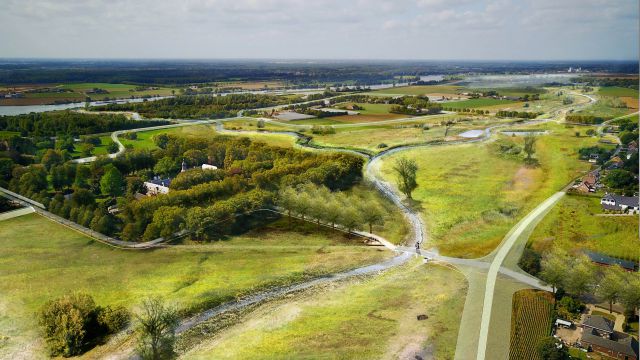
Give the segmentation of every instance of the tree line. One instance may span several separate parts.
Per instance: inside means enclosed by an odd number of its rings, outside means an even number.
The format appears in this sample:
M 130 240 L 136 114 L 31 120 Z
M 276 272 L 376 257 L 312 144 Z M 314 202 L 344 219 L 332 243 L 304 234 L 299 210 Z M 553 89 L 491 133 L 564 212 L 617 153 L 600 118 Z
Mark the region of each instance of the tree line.
M 181 118 L 196 119 L 207 118 L 211 119 L 229 117 L 235 116 L 239 110 L 268 107 L 278 105 L 287 104 L 291 102 L 303 101 L 302 97 L 298 96 L 293 99 L 281 96 L 256 94 L 230 94 L 225 96 L 200 95 L 194 96 L 188 96 L 184 95 L 163 99 L 138 103 L 111 104 L 95 107 L 97 110 L 120 111 L 132 111 L 137 112 L 148 118 L 170 118 L 174 119 Z

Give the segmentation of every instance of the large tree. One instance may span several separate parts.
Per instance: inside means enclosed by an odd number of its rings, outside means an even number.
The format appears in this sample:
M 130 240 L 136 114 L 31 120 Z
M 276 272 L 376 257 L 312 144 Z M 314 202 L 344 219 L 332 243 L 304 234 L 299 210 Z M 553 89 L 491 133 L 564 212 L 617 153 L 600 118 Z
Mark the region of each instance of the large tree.
M 160 360 L 174 357 L 175 353 L 173 348 L 175 341 L 175 330 L 178 324 L 178 316 L 176 310 L 164 304 L 163 301 L 157 298 L 150 298 L 143 301 L 141 311 L 137 316 L 140 337 L 138 346 L 140 356 L 144 359 Z
M 384 213 L 381 207 L 376 203 L 372 201 L 368 201 L 362 200 L 358 205 L 359 209 L 362 219 L 369 227 L 369 233 L 373 233 L 373 225 L 380 225 L 384 224 Z
M 614 302 L 618 301 L 624 289 L 624 283 L 625 271 L 619 266 L 611 266 L 604 270 L 603 276 L 600 280 L 596 293 L 598 297 L 601 301 L 605 301 L 609 303 L 609 311 L 612 312 L 612 306 Z
M 120 172 L 115 166 L 109 165 L 106 170 L 100 181 L 101 192 L 105 195 L 116 197 L 121 196 L 124 192 L 125 179 Z
M 406 197 L 410 199 L 412 198 L 411 194 L 418 186 L 416 178 L 416 174 L 418 169 L 417 163 L 414 160 L 403 157 L 397 160 L 393 168 L 396 173 L 398 182 L 398 186 L 401 192 L 405 194 Z
M 558 288 L 562 286 L 564 280 L 568 269 L 568 258 L 565 253 L 556 250 L 553 252 L 544 256 L 541 262 L 541 270 L 538 275 L 543 281 L 545 283 L 552 286 L 552 289 L 554 296 Z
M 573 258 L 566 275 L 564 283 L 564 287 L 567 292 L 578 297 L 589 293 L 593 286 L 594 285 L 595 271 L 594 265 L 586 255 L 583 255 L 576 258 Z
M 532 157 L 535 153 L 536 149 L 535 145 L 537 141 L 537 140 L 536 136 L 532 134 L 529 134 L 524 137 L 524 151 L 527 155 L 526 159 L 527 161 L 531 161 Z

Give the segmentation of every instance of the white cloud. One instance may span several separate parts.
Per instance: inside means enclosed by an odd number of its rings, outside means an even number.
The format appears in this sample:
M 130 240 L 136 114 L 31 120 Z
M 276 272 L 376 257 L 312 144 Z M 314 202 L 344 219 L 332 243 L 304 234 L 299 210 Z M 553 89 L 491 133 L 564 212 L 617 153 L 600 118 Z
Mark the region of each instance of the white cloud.
M 0 38 L 0 57 L 22 57 L 37 56 L 60 57 L 210 57 L 387 58 L 483 59 L 496 58 L 532 59 L 538 58 L 636 58 L 638 51 L 638 0 L 355 0 L 351 1 L 331 0 L 135 0 L 1 0 L 0 5 L 0 20 L 4 32 Z

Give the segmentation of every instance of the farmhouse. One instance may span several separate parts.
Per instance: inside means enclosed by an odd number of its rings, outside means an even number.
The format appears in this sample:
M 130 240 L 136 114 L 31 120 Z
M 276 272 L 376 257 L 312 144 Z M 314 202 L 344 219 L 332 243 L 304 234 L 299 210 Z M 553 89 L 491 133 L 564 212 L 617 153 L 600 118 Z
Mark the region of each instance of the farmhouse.
M 624 269 L 628 271 L 636 271 L 636 263 L 632 261 L 628 261 L 612 257 L 602 254 L 596 252 L 588 251 L 584 251 L 585 255 L 587 255 L 592 262 L 600 266 L 608 266 L 619 265 Z
M 206 164 L 202 164 L 201 166 L 202 170 L 216 170 L 218 169 L 217 166 Z
M 581 339 L 582 346 L 587 347 L 594 351 L 615 359 L 634 360 L 638 360 L 638 342 L 633 337 L 623 333 L 617 332 L 613 330 L 613 323 L 609 320 L 601 316 L 590 315 L 585 318 L 582 325 L 583 331 Z
M 169 187 L 171 182 L 171 178 L 163 179 L 156 178 L 145 182 L 144 181 L 144 185 L 147 190 L 147 196 L 154 196 L 160 194 L 165 194 L 169 193 Z
M 631 197 L 607 193 L 601 199 L 601 205 L 604 211 L 605 210 L 620 212 L 627 212 L 631 214 L 638 213 L 639 209 L 639 199 L 637 196 Z
M 596 192 L 599 182 L 600 174 L 598 170 L 594 170 L 585 176 L 579 184 L 574 186 L 577 191 L 585 193 L 592 192 Z

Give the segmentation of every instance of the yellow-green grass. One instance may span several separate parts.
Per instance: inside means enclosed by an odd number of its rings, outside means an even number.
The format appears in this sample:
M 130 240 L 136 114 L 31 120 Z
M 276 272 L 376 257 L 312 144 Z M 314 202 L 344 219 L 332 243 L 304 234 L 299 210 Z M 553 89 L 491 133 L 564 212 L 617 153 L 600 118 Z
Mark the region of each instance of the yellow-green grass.
M 239 120 L 235 120 L 225 121 L 223 124 L 225 129 L 240 130 L 248 130 L 255 131 L 260 130 L 257 126 L 259 120 L 253 119 L 243 119 Z M 269 122 L 265 122 L 262 130 L 271 131 L 293 131 L 296 129 L 294 127 L 286 126 L 286 124 L 282 124 L 282 125 Z
M 376 90 L 371 92 L 370 94 L 377 95 L 385 94 L 400 95 L 423 95 L 431 93 L 446 94 L 456 94 L 465 91 L 464 87 L 449 85 L 426 85 L 422 86 L 410 86 L 398 87 Z
M 590 168 L 590 164 L 579 160 L 577 151 L 580 147 L 594 145 L 598 139 L 591 137 L 574 137 L 572 130 L 553 123 L 528 128 L 540 130 L 545 129 L 550 131 L 549 135 L 539 136 L 536 148 L 540 167 L 526 167 L 522 158 L 508 158 L 500 155 L 493 143 L 471 144 L 418 148 L 394 154 L 384 159 L 380 169 L 384 178 L 395 184 L 397 180 L 392 168 L 397 158 L 404 157 L 414 159 L 418 165 L 418 187 L 412 195 L 427 225 L 430 245 L 436 246 L 444 255 L 473 258 L 489 254 L 501 241 L 510 228 L 529 211 L 555 192 L 560 190 L 573 179 Z M 497 136 L 522 144 L 522 137 Z
M 95 146 L 93 151 L 91 155 L 95 155 L 96 156 L 101 155 L 105 155 L 108 153 L 107 148 L 108 145 L 113 142 L 110 135 L 104 135 L 99 137 L 101 144 L 97 146 Z M 76 142 L 74 151 L 72 154 L 72 158 L 77 158 L 82 157 L 80 150 L 80 144 Z
M 466 283 L 463 275 L 454 270 L 438 265 L 423 265 L 417 260 L 399 268 L 390 270 L 378 276 L 349 281 L 330 288 L 325 288 L 284 301 L 264 305 L 248 315 L 242 323 L 231 327 L 183 355 L 184 359 L 283 359 L 287 358 L 306 359 L 318 358 L 329 359 L 412 359 L 433 351 L 433 359 L 453 359 L 466 290 Z M 417 320 L 417 315 L 426 314 L 428 319 L 421 321 Z
M 153 141 L 153 136 L 160 134 L 170 134 L 180 136 L 196 138 L 209 137 L 220 135 L 215 129 L 215 125 L 208 125 L 201 124 L 197 125 L 188 125 L 164 129 L 144 131 L 137 132 L 137 140 L 130 140 L 120 136 L 119 139 L 122 144 L 126 146 L 131 146 L 136 149 L 147 149 L 151 150 L 157 148 Z M 295 144 L 295 139 L 289 135 L 277 134 L 265 134 L 243 133 L 236 134 L 230 133 L 225 133 L 224 135 L 248 137 L 253 140 L 262 141 L 274 146 L 287 147 L 291 147 Z
M 530 237 L 528 245 L 542 253 L 546 253 L 553 248 L 560 248 L 572 252 L 585 249 L 594 251 L 615 257 L 630 260 L 637 260 L 640 256 L 640 248 L 638 244 L 638 216 L 595 216 L 603 213 L 598 197 L 574 195 L 564 197 L 546 216 L 538 225 Z
M 513 297 L 511 330 L 509 360 L 532 359 L 542 359 L 537 350 L 539 341 L 550 335 L 553 318 L 553 297 L 551 293 L 547 292 L 532 290 L 522 290 L 515 293 Z
M 597 92 L 598 95 L 606 96 L 623 97 L 638 97 L 640 93 L 637 89 L 626 88 L 613 86 L 614 87 L 600 87 Z
M 516 96 L 521 97 L 525 95 L 543 94 L 547 92 L 547 89 L 543 88 L 525 87 L 506 87 L 504 88 L 500 87 L 498 88 L 479 88 L 469 89 L 469 92 L 473 92 L 484 93 L 491 91 L 495 91 L 502 96 Z
M 62 85 L 62 88 L 69 89 L 84 96 L 88 96 L 95 100 L 100 100 L 108 97 L 109 99 L 118 98 L 128 98 L 132 96 L 140 97 L 141 96 L 164 96 L 171 95 L 171 89 L 163 87 L 156 87 L 159 89 L 153 90 L 149 90 L 135 91 L 136 85 L 122 84 L 98 83 L 80 83 L 76 84 L 68 84 Z M 87 91 L 88 91 L 94 88 L 98 88 L 110 92 L 106 94 L 91 94 L 85 95 Z
M 487 107 L 499 105 L 512 104 L 516 101 L 499 99 L 487 98 L 479 98 L 477 99 L 472 99 L 460 101 L 455 101 L 443 103 L 442 106 L 446 108 L 458 109 Z
M 635 109 L 629 108 L 613 107 L 611 102 L 619 101 L 623 101 L 614 97 L 601 97 L 596 103 L 588 106 L 574 113 L 580 115 L 590 115 L 607 119 L 618 117 L 635 111 Z
M 99 243 L 83 235 L 35 214 L 31 214 L 0 222 L 0 291 L 3 295 L 1 301 L 0 331 L 5 346 L 0 351 L 0 358 L 11 358 L 37 343 L 34 354 L 43 353 L 34 312 L 46 301 L 72 291 L 82 291 L 92 295 L 99 305 L 122 305 L 132 309 L 146 296 L 161 296 L 182 310 L 196 309 L 215 304 L 262 287 L 299 281 L 305 278 L 343 270 L 379 261 L 392 255 L 387 251 L 362 245 L 354 239 L 346 239 L 342 234 L 326 229 L 318 231 L 313 225 L 305 223 L 289 228 L 287 221 L 281 220 L 264 228 L 209 244 L 184 245 L 148 251 L 118 250 Z

